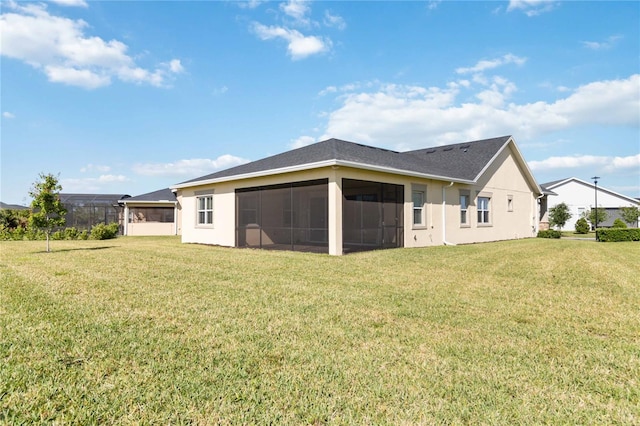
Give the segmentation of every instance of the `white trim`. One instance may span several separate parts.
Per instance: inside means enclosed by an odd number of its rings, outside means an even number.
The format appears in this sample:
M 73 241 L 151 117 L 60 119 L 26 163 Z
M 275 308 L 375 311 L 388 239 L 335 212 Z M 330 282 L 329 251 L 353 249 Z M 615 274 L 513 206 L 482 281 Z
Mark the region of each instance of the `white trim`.
M 478 174 L 474 179 L 473 182 L 477 182 L 480 178 L 487 170 L 504 150 L 509 144 L 512 144 L 516 155 L 516 161 L 525 169 L 528 179 L 534 186 L 537 191 L 537 194 L 543 194 L 542 190 L 539 184 L 538 184 L 522 154 L 518 148 L 516 143 L 511 135 L 508 139 L 492 158 L 487 162 L 485 166 Z
M 571 177 L 555 183 L 555 184 L 545 187 L 548 189 L 556 188 L 564 185 L 572 181 L 582 184 L 591 188 L 595 190 L 595 184 L 580 179 L 575 177 Z M 640 205 L 640 201 L 631 197 L 620 194 L 601 186 L 598 186 L 598 191 L 606 193 L 626 200 L 636 205 Z
M 271 169 L 235 175 L 183 183 L 174 185 L 169 188 L 173 191 L 180 189 L 238 180 L 302 171 L 326 167 L 349 167 L 366 170 L 383 172 L 392 174 L 451 182 L 472 184 L 476 181 L 461 179 L 453 179 L 449 177 L 417 172 L 382 166 L 361 163 L 353 161 L 331 160 L 323 161 L 292 166 L 275 169 Z

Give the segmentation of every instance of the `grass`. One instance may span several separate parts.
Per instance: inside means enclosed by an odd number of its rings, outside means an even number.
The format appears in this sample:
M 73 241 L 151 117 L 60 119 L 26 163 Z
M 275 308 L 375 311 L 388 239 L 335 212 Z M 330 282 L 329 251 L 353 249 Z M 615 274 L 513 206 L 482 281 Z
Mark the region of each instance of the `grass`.
M 534 239 L 464 246 L 388 250 L 333 257 L 325 255 L 183 245 L 176 238 L 129 237 L 106 241 L 55 241 L 51 253 L 43 253 L 44 242 L 0 242 L 0 424 L 122 424 L 640 424 L 640 279 L 638 273 L 639 243 L 596 244 L 580 241 Z
M 589 232 L 585 234 L 581 234 L 574 231 L 562 231 L 562 237 L 566 238 L 570 238 L 591 239 L 595 239 L 596 233 L 593 231 L 589 231 Z

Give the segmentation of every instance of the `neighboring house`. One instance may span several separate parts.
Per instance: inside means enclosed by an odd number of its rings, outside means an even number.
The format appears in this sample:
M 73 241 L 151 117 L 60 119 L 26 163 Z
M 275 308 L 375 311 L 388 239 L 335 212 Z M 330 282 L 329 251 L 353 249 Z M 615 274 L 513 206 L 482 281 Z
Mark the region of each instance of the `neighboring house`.
M 13 204 L 9 204 L 2 202 L 0 202 L 0 210 L 28 210 L 29 208 L 30 207 L 19 205 Z
M 108 224 L 116 222 L 120 224 L 120 232 L 122 232 L 122 220 L 123 222 L 122 210 L 118 202 L 120 200 L 130 196 L 125 194 L 82 194 L 60 193 L 60 198 L 67 211 L 65 218 L 66 222 L 65 226 L 89 231 L 95 225 L 102 223 Z
M 539 208 L 537 200 L 542 197 L 542 193 L 511 135 L 496 138 L 405 152 L 398 152 L 335 139 L 331 139 L 191 180 L 172 186 L 182 211 L 181 226 L 182 242 L 228 246 L 324 252 L 337 255 L 354 251 L 398 247 L 418 247 L 447 244 L 460 244 L 533 237 L 537 232 Z
M 568 206 L 572 216 L 562 229 L 571 230 L 575 229 L 575 224 L 578 219 L 589 212 L 595 205 L 596 189 L 594 183 L 588 182 L 574 177 L 543 183 L 541 186 L 544 191 L 550 191 L 555 194 L 546 196 L 549 209 L 563 202 Z M 615 219 L 620 217 L 619 210 L 621 207 L 640 206 L 640 203 L 635 199 L 615 192 L 601 186 L 597 186 L 597 193 L 598 207 L 604 208 L 607 213 L 607 220 L 599 224 L 600 227 L 611 227 Z
M 124 222 L 123 231 L 123 235 L 145 235 L 149 236 L 154 235 L 175 235 L 179 233 L 179 212 L 178 205 L 175 194 L 168 188 L 119 200 L 119 204 L 124 208 L 124 213 L 123 217 L 128 219 Z

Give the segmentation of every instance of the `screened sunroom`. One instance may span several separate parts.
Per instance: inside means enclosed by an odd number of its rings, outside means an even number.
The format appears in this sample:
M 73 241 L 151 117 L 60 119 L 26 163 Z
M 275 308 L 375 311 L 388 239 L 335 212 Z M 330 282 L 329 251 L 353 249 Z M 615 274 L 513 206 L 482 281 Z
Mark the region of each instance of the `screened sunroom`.
M 328 179 L 322 179 L 283 184 L 236 189 L 236 246 L 243 247 L 329 253 L 328 189 Z M 384 183 L 349 179 L 342 179 L 342 186 L 342 217 L 343 253 L 403 246 L 403 216 L 404 186 Z

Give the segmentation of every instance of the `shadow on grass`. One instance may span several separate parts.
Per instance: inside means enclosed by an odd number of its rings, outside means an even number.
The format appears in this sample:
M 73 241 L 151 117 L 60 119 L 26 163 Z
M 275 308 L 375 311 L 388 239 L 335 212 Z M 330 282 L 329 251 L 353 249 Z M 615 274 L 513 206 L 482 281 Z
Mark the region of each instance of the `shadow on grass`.
M 92 247 L 78 248 L 56 249 L 52 249 L 51 251 L 47 252 L 46 250 L 35 252 L 37 254 L 47 254 L 64 252 L 77 251 L 86 251 L 101 250 L 106 249 L 113 248 L 116 246 L 103 246 L 99 247 Z

